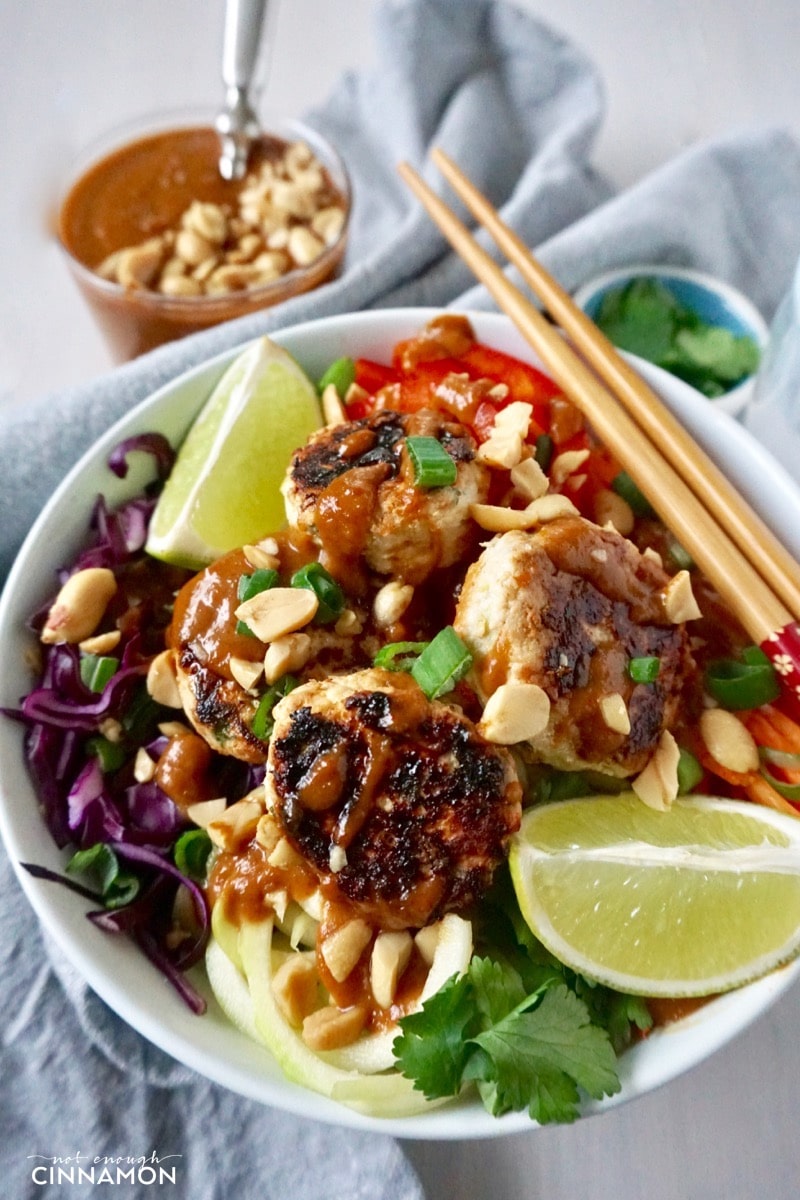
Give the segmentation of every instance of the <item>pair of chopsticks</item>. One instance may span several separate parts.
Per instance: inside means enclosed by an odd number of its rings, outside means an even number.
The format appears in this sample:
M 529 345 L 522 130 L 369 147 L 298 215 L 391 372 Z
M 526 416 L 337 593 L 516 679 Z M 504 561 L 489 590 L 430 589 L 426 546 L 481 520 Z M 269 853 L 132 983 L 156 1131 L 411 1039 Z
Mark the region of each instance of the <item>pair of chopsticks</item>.
M 565 392 L 687 550 L 752 637 L 777 665 L 795 700 L 800 690 L 800 581 L 800 566 L 656 395 L 538 261 L 487 200 L 444 152 L 436 148 L 431 156 L 456 194 L 492 237 L 581 355 L 514 285 L 453 212 L 408 163 L 400 163 L 399 172 L 448 241 L 511 319 Z

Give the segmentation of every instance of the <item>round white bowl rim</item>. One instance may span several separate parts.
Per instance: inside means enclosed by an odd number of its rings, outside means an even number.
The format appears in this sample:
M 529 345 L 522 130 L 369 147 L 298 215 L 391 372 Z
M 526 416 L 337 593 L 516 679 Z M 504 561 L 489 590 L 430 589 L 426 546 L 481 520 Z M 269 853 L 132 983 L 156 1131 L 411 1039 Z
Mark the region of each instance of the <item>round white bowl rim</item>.
M 454 1139 L 496 1136 L 535 1128 L 524 1113 L 493 1119 L 476 1103 L 461 1102 L 406 1119 L 367 1118 L 292 1083 L 264 1074 L 268 1058 L 223 1020 L 217 1032 L 231 1052 L 230 1060 L 220 1056 L 213 1040 L 213 1017 L 193 1018 L 166 984 L 159 988 L 137 951 L 86 927 L 84 903 L 60 889 L 29 876 L 19 864 L 33 855 L 61 859 L 54 847 L 33 840 L 32 827 L 43 833 L 30 779 L 16 776 L 21 760 L 21 728 L 11 720 L 0 723 L 0 831 L 23 889 L 42 924 L 92 989 L 131 1026 L 173 1057 L 235 1092 L 306 1118 L 408 1138 Z M 65 496 L 93 469 L 100 473 L 110 451 L 125 436 L 152 428 L 151 414 L 156 410 L 162 417 L 179 407 L 175 398 L 201 384 L 203 397 L 241 345 L 202 363 L 160 388 L 107 431 L 69 472 L 34 524 L 11 571 L 0 602 L 0 646 L 8 649 L 9 672 L 3 679 L 5 705 L 19 701 L 20 684 L 11 695 L 9 677 L 14 677 L 14 652 L 20 660 L 20 627 L 33 608 L 30 595 L 41 585 L 40 540 L 55 524 Z M 622 1092 L 601 1103 L 586 1104 L 585 1114 L 601 1111 L 658 1087 L 701 1061 L 757 1019 L 800 975 L 800 961 L 754 984 L 716 1000 L 709 1008 L 660 1031 L 621 1058 Z M 649 364 L 634 360 L 638 369 L 669 401 L 711 451 L 721 443 L 741 474 L 758 477 L 749 497 L 777 527 L 784 520 L 784 535 L 795 553 L 800 553 L 800 532 L 794 534 L 785 508 L 800 515 L 800 491 L 766 451 L 733 420 L 698 401 L 695 391 Z M 443 309 L 408 308 L 339 315 L 294 326 L 272 336 L 292 349 L 305 344 L 308 355 L 325 340 L 337 344 L 356 332 L 355 342 L 388 348 Z M 468 313 L 480 338 L 532 359 L 508 319 L 496 313 Z M 133 469 L 128 480 L 116 483 L 110 475 L 105 490 L 111 502 L 140 488 Z M 88 507 L 83 509 L 72 521 L 84 529 Z M 52 567 L 60 565 L 52 548 L 43 557 Z M 771 480 L 766 499 L 763 480 Z M 180 416 L 186 424 L 188 408 Z

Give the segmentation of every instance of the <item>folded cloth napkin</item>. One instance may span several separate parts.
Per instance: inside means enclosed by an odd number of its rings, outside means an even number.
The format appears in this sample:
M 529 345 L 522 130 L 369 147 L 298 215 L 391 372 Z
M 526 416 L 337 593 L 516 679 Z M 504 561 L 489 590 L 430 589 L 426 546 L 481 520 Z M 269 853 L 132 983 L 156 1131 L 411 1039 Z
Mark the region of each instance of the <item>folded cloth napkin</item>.
M 328 103 L 307 118 L 340 147 L 352 173 L 355 198 L 348 255 L 341 278 L 317 292 L 158 350 L 87 386 L 48 398 L 25 414 L 14 414 L 0 431 L 0 580 L 44 499 L 85 447 L 117 417 L 178 372 L 255 335 L 323 314 L 399 304 L 487 307 L 488 301 L 395 176 L 396 161 L 407 157 L 441 189 L 436 173 L 425 167 L 426 149 L 437 143 L 451 153 L 569 288 L 603 268 L 645 259 L 706 268 L 745 288 L 768 316 L 785 288 L 800 247 L 800 148 L 781 130 L 754 131 L 693 149 L 618 197 L 591 167 L 590 152 L 602 115 L 602 89 L 592 66 L 569 44 L 524 14 L 493 0 L 385 0 L 377 10 L 377 67 L 345 78 Z M 1 1076 L 16 1083 L 0 1092 L 0 1123 L 9 1134 L 0 1147 L 0 1159 L 14 1195 L 29 1191 L 27 1154 L 114 1153 L 182 1154 L 183 1194 L 195 1197 L 277 1195 L 410 1198 L 421 1195 L 419 1183 L 392 1140 L 344 1134 L 266 1110 L 204 1081 L 157 1050 L 110 1013 L 51 944 L 46 946 L 4 859 L 0 863 L 0 994 L 8 1019 L 0 1048 Z

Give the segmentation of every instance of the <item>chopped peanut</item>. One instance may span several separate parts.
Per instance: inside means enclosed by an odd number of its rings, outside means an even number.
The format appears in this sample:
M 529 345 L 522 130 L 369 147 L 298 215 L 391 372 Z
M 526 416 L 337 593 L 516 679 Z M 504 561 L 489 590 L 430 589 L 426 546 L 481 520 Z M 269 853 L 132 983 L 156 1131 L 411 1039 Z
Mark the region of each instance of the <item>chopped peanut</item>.
M 705 709 L 700 718 L 700 731 L 704 742 L 712 758 L 723 767 L 735 772 L 744 773 L 757 770 L 759 765 L 759 755 L 757 746 L 751 733 L 734 713 L 720 708 Z
M 345 423 L 347 419 L 343 404 L 335 384 L 330 383 L 325 388 L 322 394 L 321 400 L 324 419 L 327 426 L 332 427 Z
M 232 655 L 229 659 L 229 669 L 234 680 L 247 692 L 256 686 L 264 670 L 264 663 L 242 658 Z
M 167 707 L 181 708 L 182 704 L 177 681 L 174 651 L 167 649 L 156 655 L 149 665 L 146 680 L 146 685 L 149 695 L 158 703 Z
M 309 588 L 276 587 L 259 593 L 238 606 L 234 613 L 237 619 L 244 621 L 252 631 L 261 641 L 268 643 L 284 635 L 300 629 L 312 620 L 318 608 L 319 602 L 315 593 Z
M 208 823 L 206 829 L 211 840 L 219 849 L 232 850 L 255 834 L 259 820 L 263 812 L 263 805 L 250 795 L 227 807 L 222 814 Z
M 630 535 L 634 527 L 635 518 L 631 507 L 621 496 L 609 489 L 602 488 L 597 491 L 594 501 L 594 513 L 597 524 L 604 527 L 609 524 L 619 533 L 624 536 Z
M 511 481 L 515 488 L 519 491 L 529 500 L 537 499 L 547 493 L 549 484 L 547 476 L 535 458 L 531 457 L 520 461 L 511 471 Z
M 434 924 L 426 926 L 417 932 L 414 939 L 416 946 L 426 965 L 431 967 L 441 934 L 441 921 Z
M 678 765 L 680 754 L 677 744 L 670 731 L 664 730 L 656 750 L 645 768 L 632 782 L 632 788 L 636 795 L 648 806 L 659 811 L 666 811 L 678 795 Z
M 671 578 L 664 590 L 664 606 L 667 619 L 676 624 L 701 618 L 702 614 L 693 593 L 690 573 L 686 570 L 681 570 Z
M 49 612 L 40 636 L 42 642 L 49 644 L 62 643 L 77 644 L 92 636 L 95 632 L 110 601 L 116 592 L 117 586 L 113 572 L 107 568 L 91 567 L 74 572 L 63 584 Z
M 280 563 L 277 553 L 277 544 L 275 551 L 271 551 L 262 545 L 247 545 L 243 547 L 244 555 L 249 565 L 256 569 L 271 569 L 278 570 Z
M 509 682 L 502 685 L 489 697 L 477 730 L 489 741 L 496 744 L 511 745 L 538 736 L 546 728 L 550 714 L 550 701 L 546 692 L 536 684 L 517 682 Z
M 615 732 L 625 735 L 629 734 L 631 729 L 630 719 L 627 707 L 623 698 L 619 693 L 610 693 L 602 697 L 599 702 L 600 711 L 604 722 L 608 728 Z
M 189 806 L 186 811 L 188 816 L 199 828 L 206 828 L 213 821 L 217 820 L 224 813 L 227 806 L 227 801 L 223 796 L 209 800 L 201 801 Z
M 287 634 L 277 638 L 269 644 L 263 662 L 264 677 L 268 685 L 275 683 L 280 677 L 288 672 L 299 671 L 306 663 L 311 653 L 312 645 L 310 635 L 300 632 Z
M 380 933 L 375 940 L 370 960 L 370 983 L 374 998 L 379 1007 L 386 1009 L 393 1003 L 398 981 L 408 963 L 413 946 L 413 940 L 409 931 L 386 931 Z
M 322 941 L 319 948 L 320 954 L 332 976 L 338 982 L 343 982 L 351 973 L 372 937 L 372 929 L 362 918 L 353 918 L 326 936 Z
M 312 1012 L 303 1022 L 302 1036 L 305 1043 L 314 1051 L 329 1051 L 351 1044 L 359 1037 L 365 1026 L 368 1014 L 365 1007 L 357 1005 L 344 1011 L 329 1005 Z
M 373 617 L 378 628 L 385 629 L 392 625 L 401 617 L 408 607 L 413 597 L 414 587 L 408 584 L 402 584 L 396 580 L 392 580 L 379 589 L 375 596 L 373 603 Z
M 121 638 L 121 632 L 117 629 L 85 639 L 78 644 L 81 651 L 87 654 L 97 655 L 101 656 L 110 654 L 117 646 Z
M 572 474 L 586 461 L 590 453 L 588 449 L 564 451 L 555 458 L 550 468 L 550 478 L 553 484 L 561 487 Z

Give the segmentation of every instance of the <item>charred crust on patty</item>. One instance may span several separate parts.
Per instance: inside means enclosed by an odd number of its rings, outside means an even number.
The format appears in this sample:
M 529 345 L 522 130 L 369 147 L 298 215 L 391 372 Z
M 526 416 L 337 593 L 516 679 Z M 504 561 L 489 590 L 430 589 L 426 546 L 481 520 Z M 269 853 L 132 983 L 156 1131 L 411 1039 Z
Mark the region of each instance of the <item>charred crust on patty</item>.
M 410 720 L 392 693 L 360 688 L 336 707 L 340 717 L 331 718 L 303 703 L 278 719 L 271 746 L 268 775 L 273 813 L 296 848 L 343 900 L 388 926 L 422 925 L 448 911 L 464 911 L 489 888 L 495 870 L 505 857 L 509 837 L 519 826 L 521 790 L 508 753 L 485 742 L 464 716 L 442 704 L 419 704 L 420 719 Z M 308 771 L 323 753 L 338 751 L 345 759 L 340 800 L 322 811 L 306 807 L 301 796 Z M 345 838 L 346 864 L 332 877 L 329 866 L 331 850 L 354 813 L 360 822 L 352 839 Z M 422 693 L 406 675 L 395 685 L 400 693 Z

